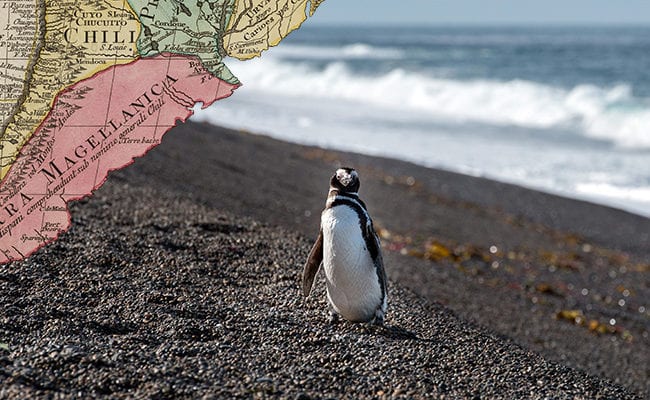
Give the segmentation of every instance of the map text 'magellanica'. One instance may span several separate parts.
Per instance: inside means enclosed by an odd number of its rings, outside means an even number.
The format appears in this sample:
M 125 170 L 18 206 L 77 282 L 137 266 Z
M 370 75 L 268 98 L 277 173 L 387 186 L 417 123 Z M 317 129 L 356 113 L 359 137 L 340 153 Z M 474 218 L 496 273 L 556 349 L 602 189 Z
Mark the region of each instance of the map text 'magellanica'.
M 0 63 L 0 178 L 0 263 L 22 259 L 53 240 L 70 227 L 70 217 L 67 202 L 87 196 L 104 183 L 110 171 L 124 167 L 160 143 L 161 137 L 179 121 L 184 121 L 191 115 L 193 106 L 200 102 L 205 107 L 232 94 L 240 84 L 224 63 L 225 56 L 248 59 L 277 44 L 293 30 L 297 29 L 322 1 L 284 0 L 200 0 L 189 2 L 172 0 L 0 0 L 0 49 L 6 57 Z

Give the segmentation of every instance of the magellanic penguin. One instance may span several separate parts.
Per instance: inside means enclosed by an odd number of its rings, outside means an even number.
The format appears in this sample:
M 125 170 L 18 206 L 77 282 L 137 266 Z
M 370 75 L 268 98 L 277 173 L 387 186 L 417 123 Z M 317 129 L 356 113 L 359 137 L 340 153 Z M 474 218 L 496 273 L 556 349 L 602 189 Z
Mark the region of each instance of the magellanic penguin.
M 329 191 L 325 208 L 321 215 L 320 232 L 304 266 L 303 277 L 303 292 L 306 298 L 311 291 L 314 279 L 321 264 L 324 268 L 328 301 L 333 311 L 332 316 L 333 321 L 339 315 L 348 320 L 356 322 L 369 322 L 382 325 L 387 307 L 387 281 L 382 258 L 380 242 L 364 202 L 357 196 L 360 185 L 358 173 L 353 168 L 339 168 L 331 178 Z

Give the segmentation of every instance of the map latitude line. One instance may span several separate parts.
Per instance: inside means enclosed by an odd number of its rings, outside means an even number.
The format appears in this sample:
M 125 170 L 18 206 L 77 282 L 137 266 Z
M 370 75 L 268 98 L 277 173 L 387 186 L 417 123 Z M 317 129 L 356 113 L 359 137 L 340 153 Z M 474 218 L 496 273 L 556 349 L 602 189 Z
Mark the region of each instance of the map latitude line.
M 14 122 L 15 115 L 18 113 L 20 106 L 28 96 L 28 88 L 32 78 L 33 71 L 45 41 L 45 11 L 44 0 L 12 0 L 0 2 L 0 9 L 6 9 L 7 21 L 0 21 L 0 24 L 5 23 L 8 28 L 7 38 L 0 34 L 0 39 L 5 47 L 5 56 L 0 68 L 5 70 L 3 77 L 19 78 L 9 74 L 7 70 L 11 69 L 24 74 L 20 82 L 20 89 L 17 97 L 12 96 L 10 85 L 5 82 L 0 84 L 0 115 L 2 119 L 0 126 L 0 137 L 2 137 L 8 125 Z M 9 57 L 11 42 L 16 40 L 18 45 L 22 47 L 26 45 L 21 29 L 17 29 L 17 36 L 12 35 L 13 24 L 11 24 L 12 18 L 12 10 L 25 12 L 34 11 L 36 19 L 32 41 L 32 54 L 28 57 Z M 9 61 L 28 61 L 25 70 L 19 67 L 20 63 L 10 63 Z M 32 9 L 24 6 L 29 3 L 37 5 Z M 4 104 L 11 102 L 11 108 L 6 108 Z M 2 149 L 0 145 L 0 160 L 2 157 Z M 27 33 L 30 29 L 22 27 Z M 15 50 L 13 54 L 19 54 Z
M 80 37 L 70 35 L 71 26 L 76 26 L 77 32 L 88 27 L 87 22 L 121 10 L 127 11 L 118 15 L 121 21 L 119 30 L 139 32 L 139 24 L 125 0 L 105 0 L 101 2 L 90 0 L 75 1 L 71 0 L 45 0 L 46 17 L 45 43 L 34 69 L 34 73 L 29 84 L 29 95 L 21 105 L 13 123 L 8 125 L 0 141 L 2 152 L 0 159 L 0 180 L 4 177 L 17 155 L 19 150 L 27 141 L 43 120 L 52 106 L 57 93 L 75 83 L 111 66 L 132 61 L 137 58 L 137 50 L 134 43 L 115 49 L 109 62 L 98 64 L 91 54 L 105 54 L 107 43 L 103 43 L 104 34 L 97 34 L 97 29 L 86 29 Z M 107 34 L 106 39 L 110 41 L 114 38 Z M 126 42 L 126 37 L 117 41 Z
M 137 115 L 132 112 L 136 109 L 147 115 L 143 120 L 153 117 L 164 118 L 152 127 L 152 131 L 163 128 L 166 132 L 173 127 L 176 120 L 185 120 L 193 112 L 186 106 L 200 101 L 208 105 L 221 98 L 230 96 L 237 87 L 215 78 L 201 83 L 203 76 L 196 74 L 190 63 L 197 60 L 179 56 L 162 55 L 155 58 L 148 58 L 113 68 L 128 68 L 129 72 L 138 70 L 133 66 L 146 62 L 149 66 L 143 70 L 157 70 L 157 81 L 142 79 L 142 71 L 138 74 L 124 72 L 115 74 L 117 90 L 132 90 L 134 101 L 118 105 L 112 103 L 109 121 L 106 128 L 91 132 L 77 129 L 74 134 L 58 138 L 59 148 L 51 150 L 51 154 L 39 166 L 36 173 L 27 181 L 35 190 L 24 188 L 11 198 L 3 197 L 0 201 L 0 249 L 4 255 L 13 254 L 13 258 L 21 257 L 34 251 L 60 234 L 69 224 L 68 213 L 61 213 L 67 201 L 87 196 L 104 182 L 109 171 L 126 165 L 160 143 L 160 139 L 152 139 L 140 130 L 129 130 L 125 122 L 137 123 Z M 107 71 L 76 85 L 60 95 L 60 99 L 96 104 L 96 98 L 104 97 L 108 85 L 98 83 L 110 79 L 113 71 Z M 25 219 L 38 217 L 37 227 L 57 227 L 58 231 L 39 231 L 41 235 L 31 236 L 20 226 L 26 226 Z M 23 256 L 4 246 L 6 237 L 16 235 L 26 238 L 18 249 Z M 91 164 L 102 164 L 99 181 L 95 179 L 94 173 L 88 174 Z M 45 207 L 55 208 L 57 215 L 44 211 Z M 115 155 L 108 164 L 104 155 L 109 154 Z M 76 112 L 70 119 L 85 118 Z M 84 84 L 95 86 L 94 90 L 87 91 Z M 173 62 L 175 67 L 168 69 L 168 62 Z M 85 96 L 77 96 L 77 91 L 82 91 Z M 35 193 L 45 193 L 39 199 Z M 125 145 L 132 149 L 124 152 Z M 190 96 L 188 91 L 193 91 L 194 95 Z M 174 98 L 180 98 L 180 105 Z M 172 98 L 168 93 L 176 93 Z M 136 83 L 140 87 L 134 90 Z M 67 190 L 76 188 L 82 190 Z
M 176 0 L 129 0 L 131 6 L 138 14 L 143 29 L 137 41 L 138 49 L 143 56 L 150 56 L 165 52 L 177 54 L 198 56 L 205 68 L 219 78 L 233 84 L 240 83 L 223 62 L 225 52 L 221 43 L 221 38 L 228 22 L 231 17 L 233 0 L 222 0 L 187 2 L 180 2 Z
M 255 3 L 244 0 L 236 0 L 236 18 L 232 18 L 223 38 L 224 46 L 229 55 L 241 60 L 245 60 L 260 56 L 263 51 L 277 44 L 292 31 L 299 28 L 307 18 L 307 5 L 310 0 L 281 0 L 277 1 L 263 0 Z M 313 15 L 320 2 L 312 2 L 309 11 L 309 15 Z
M 51 153 L 51 143 L 55 138 L 54 136 L 56 131 L 61 129 L 64 125 L 68 128 L 95 128 L 105 140 L 108 135 L 108 129 L 112 128 L 117 131 L 122 125 L 121 121 L 116 123 L 113 119 L 108 119 L 109 108 L 106 109 L 106 118 L 104 124 L 86 125 L 81 124 L 77 125 L 65 123 L 70 116 L 80 108 L 78 107 L 72 109 L 68 108 L 68 104 L 62 101 L 61 98 L 66 98 L 67 92 L 72 88 L 68 88 L 58 94 L 55 100 L 56 106 L 52 108 L 44 120 L 43 124 L 38 130 L 41 134 L 32 138 L 38 141 L 31 147 L 37 147 L 39 151 L 27 153 L 15 163 L 10 171 L 11 174 L 0 189 L 0 196 L 9 194 L 9 196 L 15 194 L 15 191 L 7 191 L 24 185 L 23 181 L 33 177 L 37 171 L 36 168 L 44 164 L 46 156 Z M 77 91 L 78 96 L 82 97 L 90 90 L 82 85 L 81 89 Z M 96 146 L 96 140 L 93 136 L 90 140 L 89 145 Z M 66 109 L 65 114 L 65 118 L 60 118 L 61 109 Z M 140 96 L 134 100 L 142 107 Z M 143 127 L 155 127 L 158 125 L 153 124 L 149 125 L 143 124 Z M 114 69 L 112 68 L 107 71 L 114 75 Z M 0 204 L 2 204 L 2 198 L 0 198 Z M 92 77 L 86 79 L 91 81 Z M 79 85 L 85 82 L 81 81 Z M 128 110 L 127 113 L 122 115 L 128 115 Z M 108 104 L 110 107 L 110 99 Z M 4 222 L 0 221 L 0 225 Z
M 71 222 L 66 202 L 88 196 L 105 181 L 110 171 L 124 167 L 160 143 L 163 135 L 179 121 L 185 121 L 199 101 L 205 108 L 218 99 L 230 96 L 240 84 L 223 62 L 223 58 L 235 49 L 234 56 L 243 59 L 251 58 L 277 43 L 311 15 L 321 1 L 281 0 L 274 3 L 267 0 L 198 0 L 192 3 L 171 0 L 38 0 L 44 3 L 45 17 L 44 42 L 37 59 L 30 59 L 28 54 L 12 54 L 18 61 L 11 61 L 6 51 L 4 65 L 0 60 L 0 81 L 19 83 L 22 77 L 3 76 L 1 70 L 11 71 L 15 62 L 34 63 L 32 78 L 19 89 L 27 91 L 27 96 L 16 108 L 15 118 L 0 135 L 4 152 L 0 152 L 0 263 L 26 257 L 67 230 Z M 30 0 L 15 0 L 27 4 Z

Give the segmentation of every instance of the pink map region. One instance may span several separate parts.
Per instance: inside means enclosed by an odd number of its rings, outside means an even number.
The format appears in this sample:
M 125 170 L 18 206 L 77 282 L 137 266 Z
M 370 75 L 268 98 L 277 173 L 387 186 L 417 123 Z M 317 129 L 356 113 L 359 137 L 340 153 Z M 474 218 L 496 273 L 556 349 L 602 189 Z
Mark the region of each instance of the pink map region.
M 114 67 L 72 86 L 58 96 L 50 113 L 23 149 L 14 165 L 0 185 L 0 263 L 23 258 L 55 239 L 70 226 L 70 215 L 66 203 L 86 196 L 102 185 L 111 170 L 122 168 L 160 143 L 161 138 L 178 120 L 185 121 L 192 113 L 190 109 L 196 102 L 203 102 L 204 108 L 217 100 L 230 96 L 237 87 L 215 77 L 203 68 L 199 60 L 193 57 L 163 54 L 156 57 L 140 59 L 130 64 Z

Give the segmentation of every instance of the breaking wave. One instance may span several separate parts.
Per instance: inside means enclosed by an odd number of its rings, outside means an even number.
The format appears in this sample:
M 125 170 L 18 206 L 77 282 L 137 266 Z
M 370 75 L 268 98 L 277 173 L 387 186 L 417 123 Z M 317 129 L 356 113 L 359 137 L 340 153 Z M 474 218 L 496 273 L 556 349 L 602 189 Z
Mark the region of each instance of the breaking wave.
M 650 99 L 635 97 L 629 85 L 619 84 L 608 87 L 584 84 L 568 89 L 525 80 L 498 81 L 485 79 L 461 80 L 435 77 L 424 73 L 413 73 L 397 68 L 380 75 L 365 75 L 351 71 L 344 61 L 329 62 L 324 67 L 318 68 L 308 63 L 288 62 L 274 57 L 233 64 L 232 69 L 250 91 L 307 99 L 322 98 L 333 100 L 338 99 L 387 108 L 395 112 L 407 111 L 419 113 L 433 120 L 466 123 L 475 123 L 558 131 L 612 143 L 619 147 L 650 149 Z M 361 43 L 331 50 L 365 57 L 370 54 L 379 55 L 375 49 L 368 49 Z M 280 56 L 297 49 L 286 46 Z M 299 53 L 305 58 L 302 48 Z
M 269 55 L 273 56 L 288 57 L 286 58 L 295 57 L 303 59 L 312 59 L 321 60 L 336 59 L 340 60 L 353 59 L 381 60 L 394 59 L 400 59 L 404 57 L 404 53 L 401 49 L 386 47 L 378 47 L 363 43 L 355 43 L 340 47 L 328 46 L 292 45 L 279 46 L 270 50 Z

